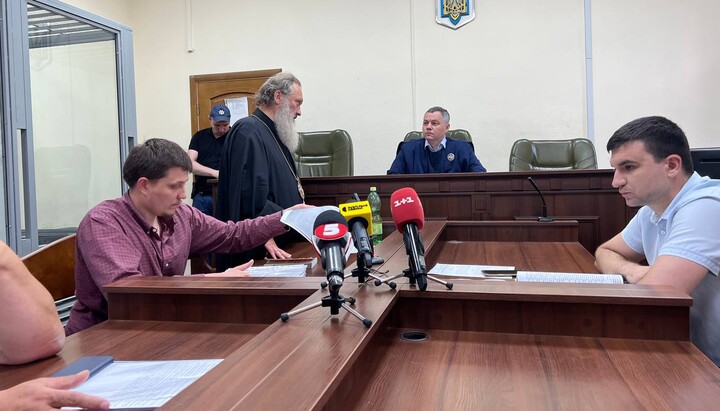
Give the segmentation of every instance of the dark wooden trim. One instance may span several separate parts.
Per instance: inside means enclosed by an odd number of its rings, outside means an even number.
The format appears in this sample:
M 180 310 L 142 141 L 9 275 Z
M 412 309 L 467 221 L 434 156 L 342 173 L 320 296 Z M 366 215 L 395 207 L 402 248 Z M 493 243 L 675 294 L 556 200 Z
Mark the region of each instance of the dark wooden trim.
M 390 195 L 399 188 L 410 187 L 415 189 L 422 202 L 426 218 L 444 218 L 450 221 L 499 221 L 541 215 L 541 200 L 526 178 L 531 175 L 544 193 L 548 207 L 548 214 L 558 220 L 578 220 L 578 240 L 591 252 L 622 230 L 637 210 L 626 206 L 624 200 L 612 186 L 613 169 L 543 172 L 511 172 L 399 175 L 358 176 L 348 177 L 302 177 L 307 203 L 317 205 L 340 204 L 355 192 L 365 196 L 371 186 L 376 186 L 381 197 L 384 228 L 389 233 L 394 231 L 389 204 Z

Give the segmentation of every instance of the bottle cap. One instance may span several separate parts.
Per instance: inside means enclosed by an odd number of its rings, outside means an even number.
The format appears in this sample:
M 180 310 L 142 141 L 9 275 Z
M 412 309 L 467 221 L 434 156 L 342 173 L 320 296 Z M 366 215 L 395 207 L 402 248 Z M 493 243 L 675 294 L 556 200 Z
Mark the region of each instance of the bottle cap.
M 371 193 L 373 191 L 376 191 L 376 187 L 375 186 L 371 186 L 370 189 Z

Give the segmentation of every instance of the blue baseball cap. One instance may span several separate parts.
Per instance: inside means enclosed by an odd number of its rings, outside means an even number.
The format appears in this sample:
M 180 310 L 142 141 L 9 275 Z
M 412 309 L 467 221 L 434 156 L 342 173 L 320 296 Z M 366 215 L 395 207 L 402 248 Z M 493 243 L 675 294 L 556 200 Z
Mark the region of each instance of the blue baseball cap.
M 224 105 L 220 104 L 212 107 L 210 114 L 210 117 L 213 122 L 219 122 L 223 121 L 225 122 L 229 122 L 231 117 L 230 110 Z

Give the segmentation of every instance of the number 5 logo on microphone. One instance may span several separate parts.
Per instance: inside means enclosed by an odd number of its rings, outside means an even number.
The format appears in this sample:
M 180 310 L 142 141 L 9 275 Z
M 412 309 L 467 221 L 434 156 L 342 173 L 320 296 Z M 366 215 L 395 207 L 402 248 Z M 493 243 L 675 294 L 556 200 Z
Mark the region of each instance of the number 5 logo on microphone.
M 315 230 L 315 236 L 322 240 L 333 240 L 341 238 L 348 232 L 347 226 L 342 224 L 336 223 L 320 224 Z

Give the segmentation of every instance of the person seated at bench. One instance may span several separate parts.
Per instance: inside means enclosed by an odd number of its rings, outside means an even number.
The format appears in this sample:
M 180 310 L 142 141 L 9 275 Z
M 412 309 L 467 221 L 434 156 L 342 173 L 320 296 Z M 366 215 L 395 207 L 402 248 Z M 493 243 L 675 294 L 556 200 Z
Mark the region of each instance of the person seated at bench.
M 289 230 L 280 220 L 283 211 L 257 218 L 234 222 L 222 222 L 182 202 L 187 197 L 185 189 L 192 166 L 191 158 L 178 144 L 164 139 L 150 139 L 131 150 L 123 166 L 123 178 L 130 188 L 122 197 L 105 201 L 91 209 L 79 224 L 76 239 L 77 249 L 75 267 L 76 300 L 65 329 L 67 336 L 108 319 L 108 306 L 101 289 L 106 285 L 131 276 L 164 276 L 183 275 L 189 256 L 211 253 L 231 253 L 245 251 L 265 243 L 272 238 Z M 205 276 L 250 276 L 245 270 L 251 265 L 252 261 L 221 273 L 199 274 Z M 290 208 L 311 207 L 302 204 Z
M 438 173 L 471 172 L 486 172 L 485 168 L 476 157 L 473 145 L 466 141 L 456 140 L 445 136 L 450 127 L 450 116 L 447 110 L 438 106 L 429 108 L 423 118 L 423 139 L 407 141 L 400 144 L 396 157 L 387 173 L 388 174 L 415 174 Z

